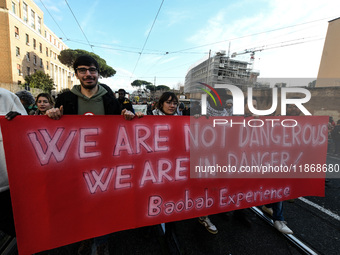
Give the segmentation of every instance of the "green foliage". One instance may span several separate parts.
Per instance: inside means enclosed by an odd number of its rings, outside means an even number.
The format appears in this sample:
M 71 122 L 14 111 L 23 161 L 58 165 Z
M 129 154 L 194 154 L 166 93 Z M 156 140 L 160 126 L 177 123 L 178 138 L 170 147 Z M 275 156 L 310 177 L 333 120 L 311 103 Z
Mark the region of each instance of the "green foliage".
M 38 88 L 43 90 L 44 92 L 51 93 L 51 89 L 52 91 L 54 88 L 54 84 L 53 80 L 49 75 L 44 73 L 45 72 L 38 70 L 40 71 L 36 71 L 34 74 L 26 76 L 25 79 L 26 84 L 30 84 L 28 85 L 32 88 Z
M 316 84 L 316 80 L 313 81 L 308 83 L 308 87 L 311 88 L 315 88 Z
M 156 86 L 152 85 L 146 85 L 145 88 L 152 92 L 152 91 L 156 91 Z
M 72 67 L 74 62 L 76 58 L 82 55 L 89 55 L 93 57 L 98 62 L 99 66 L 99 74 L 103 77 L 105 78 L 114 76 L 117 72 L 111 67 L 106 64 L 106 61 L 96 54 L 89 52 L 85 50 L 78 49 L 74 50 L 70 49 L 65 49 L 67 50 L 62 50 L 58 56 L 59 61 L 65 65 L 69 67 Z
M 158 85 L 156 88 L 156 90 L 167 91 L 171 90 L 170 89 L 168 86 L 164 85 Z
M 142 80 L 136 80 L 134 81 L 130 84 L 134 87 L 148 86 L 152 85 L 152 83 Z

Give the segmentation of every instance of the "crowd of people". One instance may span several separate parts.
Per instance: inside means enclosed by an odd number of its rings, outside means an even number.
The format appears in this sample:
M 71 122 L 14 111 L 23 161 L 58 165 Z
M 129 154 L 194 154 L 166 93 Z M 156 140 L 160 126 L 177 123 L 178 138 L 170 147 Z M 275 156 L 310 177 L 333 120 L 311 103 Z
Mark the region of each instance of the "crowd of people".
M 337 157 L 340 156 L 340 120 L 336 121 L 338 122 L 336 124 L 332 116 L 329 117 L 328 128 L 328 147 L 327 151 L 328 153 Z
M 114 93 L 107 85 L 98 83 L 99 75 L 99 66 L 96 60 L 89 56 L 85 55 L 77 58 L 73 65 L 76 77 L 80 80 L 80 85 L 75 85 L 70 91 L 65 91 L 57 96 L 56 101 L 49 93 L 41 93 L 34 98 L 30 92 L 26 91 L 17 92 L 16 95 L 4 89 L 0 88 L 0 115 L 6 115 L 7 119 L 12 120 L 17 114 L 26 115 L 46 115 L 52 119 L 58 120 L 64 115 L 123 115 L 126 120 L 130 120 L 136 117 L 143 117 L 143 113 L 134 110 L 132 102 L 126 96 L 126 91 L 123 89 L 118 89 L 118 99 Z M 198 101 L 193 101 L 190 109 L 178 100 L 177 96 L 172 92 L 164 92 L 157 102 L 151 105 L 147 112 L 150 115 L 166 115 L 171 116 L 194 115 L 199 119 L 201 110 Z M 6 232 L 10 235 L 15 236 L 15 234 L 6 167 L 4 163 L 4 153 L 2 143 L 2 138 L 0 132 L 0 153 L 1 159 L 0 164 L 0 203 L 2 207 L 0 212 L 1 230 Z M 233 98 L 223 89 L 219 89 L 218 93 L 223 100 L 223 105 L 216 105 L 208 97 L 207 106 L 207 115 L 212 116 L 233 116 Z M 278 202 L 262 206 L 263 211 L 270 215 L 274 221 L 274 227 L 281 232 L 292 235 L 293 231 L 285 224 L 283 216 L 283 202 Z M 91 250 L 95 249 L 97 254 L 108 254 L 107 235 L 89 240 L 84 240 L 79 247 L 79 254 L 90 254 Z M 340 154 L 340 120 L 335 126 L 330 118 L 329 135 L 335 141 L 335 154 Z M 210 233 L 217 234 L 219 229 L 210 221 L 209 216 L 198 217 L 198 222 L 202 224 Z M 299 109 L 292 105 L 287 105 L 287 115 L 294 116 L 300 115 Z M 162 224 L 164 232 L 171 230 L 171 224 Z M 252 115 L 245 104 L 245 117 Z M 253 97 L 253 106 L 257 109 L 257 99 Z M 243 215 L 241 210 L 233 212 L 236 214 Z

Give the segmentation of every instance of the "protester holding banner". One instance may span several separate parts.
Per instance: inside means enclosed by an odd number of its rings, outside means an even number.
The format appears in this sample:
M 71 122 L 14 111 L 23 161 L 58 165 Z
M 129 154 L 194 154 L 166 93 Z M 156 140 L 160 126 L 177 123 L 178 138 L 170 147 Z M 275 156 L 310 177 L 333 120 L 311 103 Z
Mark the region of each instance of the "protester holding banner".
M 80 85 L 76 85 L 69 91 L 64 92 L 57 97 L 56 103 L 56 107 L 46 111 L 46 114 L 51 118 L 56 120 L 61 118 L 63 114 L 72 115 L 123 115 L 125 119 L 130 120 L 135 117 L 134 113 L 126 109 L 121 110 L 121 108 L 111 89 L 106 84 L 98 84 L 99 74 L 99 64 L 95 59 L 87 55 L 82 55 L 76 59 L 73 65 L 76 77 L 78 78 L 81 84 Z M 108 252 L 108 236 L 94 238 L 94 249 L 96 250 L 96 254 L 103 254 Z M 86 254 L 90 252 L 92 248 L 92 240 L 84 240 L 79 249 L 79 254 Z M 137 112 L 136 116 L 143 117 L 143 113 Z
M 337 124 L 333 129 L 331 133 L 332 137 L 332 140 L 333 138 L 335 144 L 335 148 L 334 152 L 335 156 L 339 156 L 340 152 L 340 119 L 339 121 L 338 119 Z
M 181 102 L 178 106 L 177 109 L 177 114 L 181 116 L 184 115 L 184 110 L 185 108 L 184 103 Z
M 126 109 L 134 113 L 135 112 L 131 102 L 128 98 L 125 97 L 126 93 L 126 91 L 122 88 L 118 90 L 118 101 L 120 105 L 122 110 L 125 109 Z
M 164 92 L 160 98 L 157 104 L 155 109 L 152 111 L 152 115 L 178 115 L 176 111 L 177 110 L 178 100 L 176 96 L 173 92 Z
M 9 187 L 7 171 L 4 151 L 2 134 L 0 128 L 0 204 L 1 208 L 0 213 L 0 230 L 12 236 L 15 236 L 15 230 L 12 209 Z M 8 120 L 12 119 L 15 115 L 25 115 L 27 114 L 25 109 L 21 103 L 19 98 L 13 93 L 5 89 L 0 88 L 0 115 L 4 116 L 5 115 Z
M 27 114 L 32 114 L 37 110 L 37 106 L 36 106 L 34 97 L 33 96 L 30 92 L 26 90 L 22 90 L 15 93 L 19 98 L 22 104 L 26 110 Z
M 121 111 L 119 104 L 112 91 L 107 85 L 98 83 L 99 75 L 99 64 L 92 56 L 82 55 L 76 59 L 73 65 L 76 77 L 80 80 L 81 85 L 76 85 L 69 91 L 64 92 L 58 96 L 55 104 L 56 108 L 52 108 L 46 112 L 49 117 L 53 119 L 60 119 L 63 114 L 78 115 L 117 115 L 122 114 L 126 120 L 130 120 L 135 117 L 135 114 L 130 111 L 125 109 Z M 142 113 L 136 113 L 137 117 L 143 117 Z
M 36 101 L 36 105 L 38 109 L 32 114 L 35 115 L 45 115 L 47 110 L 51 109 L 54 105 L 53 99 L 51 95 L 47 93 L 41 93 L 37 96 Z
M 161 96 L 159 100 L 156 104 L 155 108 L 152 112 L 152 115 L 178 115 L 177 112 L 178 99 L 176 95 L 172 92 L 164 92 Z M 173 224 L 171 223 L 165 223 L 167 224 L 162 223 L 161 226 L 164 233 L 165 233 L 169 232 L 173 230 Z
M 293 231 L 287 226 L 283 216 L 283 202 L 281 201 L 279 202 L 273 203 L 266 205 L 262 206 L 262 210 L 271 216 L 274 222 L 274 228 L 275 228 L 279 231 L 286 234 L 293 234 Z M 286 110 L 286 115 L 289 116 L 299 116 L 301 112 L 299 108 L 294 105 L 287 105 Z M 253 104 L 257 105 L 257 99 L 253 97 Z M 289 202 L 294 202 L 294 200 L 290 198 Z
M 17 117 L 15 121 L 0 120 L 6 153 L 16 227 L 19 254 L 32 254 L 74 243 L 71 247 L 54 252 L 61 254 L 72 249 L 72 254 L 77 254 L 78 242 L 84 240 L 114 232 L 149 226 L 157 226 L 163 222 L 173 222 L 267 204 L 302 196 L 324 196 L 324 180 L 319 178 L 286 178 L 287 174 L 272 177 L 263 171 L 249 174 L 245 173 L 214 171 L 220 169 L 226 169 L 229 163 L 234 168 L 239 169 L 243 166 L 275 166 L 295 164 L 298 157 L 300 166 L 312 164 L 325 164 L 326 160 L 327 116 L 316 116 L 298 119 L 297 130 L 303 130 L 296 137 L 293 132 L 285 132 L 283 125 L 275 125 L 275 137 L 270 137 L 272 122 L 266 122 L 262 128 L 243 127 L 242 120 L 246 124 L 255 118 L 244 119 L 240 116 L 199 118 L 194 123 L 190 123 L 191 118 L 172 116 L 153 116 L 136 121 L 124 121 L 122 116 L 73 116 L 69 115 L 56 122 L 45 117 L 39 117 L 39 122 L 35 122 L 32 117 Z M 116 251 L 124 254 L 126 244 L 134 247 L 138 244 L 134 251 L 144 251 L 141 246 L 151 246 L 146 250 L 159 254 L 164 250 L 162 245 L 158 251 L 156 243 L 166 237 L 146 233 L 141 243 L 137 236 L 146 232 L 137 230 L 137 235 L 130 235 L 130 231 L 123 234 L 124 239 L 113 240 L 112 246 L 121 241 L 123 246 Z M 239 123 L 236 127 L 221 125 L 215 129 L 210 128 L 216 119 L 225 119 Z M 204 237 L 204 229 L 196 229 L 190 238 L 198 240 L 197 244 L 203 240 L 212 241 L 208 236 Z M 219 249 L 213 241 L 208 250 L 217 253 Z M 203 164 L 210 167 L 211 171 L 196 171 Z M 283 155 L 290 155 L 289 159 L 279 162 L 275 160 Z M 292 139 L 297 139 L 302 142 L 291 146 Z M 262 117 L 256 120 L 263 121 L 273 117 Z M 286 118 L 277 117 L 277 124 Z M 311 134 L 312 127 L 316 129 L 315 136 Z M 215 137 L 210 135 L 212 130 L 217 132 Z M 265 142 L 264 138 L 267 133 L 269 139 Z M 13 142 L 13 137 L 21 143 Z M 309 170 L 308 177 L 314 175 Z M 193 124 L 195 128 L 188 128 Z
M 208 98 L 207 103 L 207 116 L 229 116 L 229 113 L 225 107 L 224 102 L 231 99 L 229 98 L 232 96 L 228 96 L 225 89 L 216 89 L 217 94 L 219 95 L 222 100 L 223 103 L 220 105 L 214 103 L 212 98 L 210 97 Z M 218 231 L 217 227 L 213 224 L 208 216 L 202 216 L 204 217 L 199 217 L 198 220 L 209 232 L 213 234 L 217 234 L 219 232 Z

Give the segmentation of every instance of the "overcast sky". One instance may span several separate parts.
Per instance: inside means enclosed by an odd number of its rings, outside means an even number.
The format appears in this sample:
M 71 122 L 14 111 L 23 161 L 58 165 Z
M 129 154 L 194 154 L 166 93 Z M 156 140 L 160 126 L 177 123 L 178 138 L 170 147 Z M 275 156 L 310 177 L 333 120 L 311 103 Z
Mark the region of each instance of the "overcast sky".
M 160 85 L 166 85 L 172 88 L 184 83 L 186 73 L 193 64 L 208 57 L 209 49 L 212 55 L 222 50 L 233 52 L 242 53 L 246 49 L 256 49 L 254 68 L 260 71 L 260 78 L 306 78 L 315 79 L 317 76 L 329 20 L 340 17 L 340 0 L 240 0 L 236 1 L 226 0 L 116 0 L 68 1 L 62 0 L 34 0 L 44 13 L 44 23 L 72 49 L 82 49 L 96 53 L 117 71 L 116 76 L 100 81 L 109 85 L 114 89 L 124 88 L 130 92 L 134 91 L 130 84 L 136 79 L 142 79 Z M 235 59 L 250 61 L 250 54 L 239 54 Z

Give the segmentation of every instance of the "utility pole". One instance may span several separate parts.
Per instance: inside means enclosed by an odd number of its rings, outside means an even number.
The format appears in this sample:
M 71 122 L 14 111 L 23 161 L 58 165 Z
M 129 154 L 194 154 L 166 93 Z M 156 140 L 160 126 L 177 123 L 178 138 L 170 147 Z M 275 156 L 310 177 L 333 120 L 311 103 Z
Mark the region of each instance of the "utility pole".
M 156 100 L 155 99 L 156 85 L 156 75 L 154 78 L 154 88 L 152 92 L 153 97 L 152 95 L 152 101 Z
M 208 63 L 207 68 L 206 83 L 209 84 L 208 82 L 208 78 L 210 69 L 210 62 L 211 52 L 211 48 L 209 51 Z

